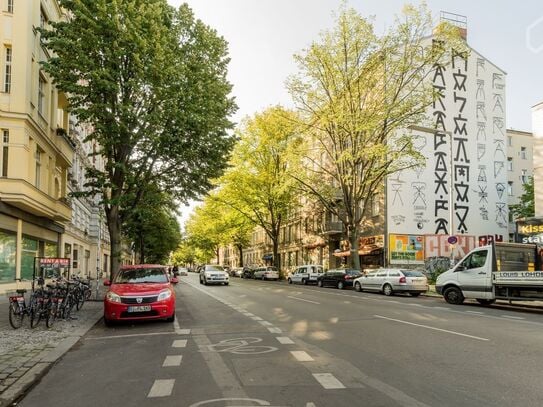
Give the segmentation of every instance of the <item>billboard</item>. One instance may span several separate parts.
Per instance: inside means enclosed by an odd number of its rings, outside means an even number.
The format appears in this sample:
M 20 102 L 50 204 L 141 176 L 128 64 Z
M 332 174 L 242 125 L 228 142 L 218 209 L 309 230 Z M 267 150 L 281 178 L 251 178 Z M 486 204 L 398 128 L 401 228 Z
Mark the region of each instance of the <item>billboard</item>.
M 424 264 L 425 255 L 424 254 L 424 236 L 418 235 L 409 235 L 389 234 L 389 254 L 390 264 Z

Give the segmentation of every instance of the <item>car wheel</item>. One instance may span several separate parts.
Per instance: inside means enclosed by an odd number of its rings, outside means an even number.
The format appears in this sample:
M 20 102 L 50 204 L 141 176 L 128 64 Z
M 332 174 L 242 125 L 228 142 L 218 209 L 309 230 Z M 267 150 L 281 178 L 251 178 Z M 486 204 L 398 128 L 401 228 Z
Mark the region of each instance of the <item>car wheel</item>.
M 292 281 L 289 277 L 287 281 L 288 281 L 288 284 L 292 284 Z
M 417 297 L 420 296 L 421 293 L 419 292 L 413 292 L 409 294 L 413 297 Z
M 358 282 L 356 282 L 354 287 L 355 289 L 355 291 L 360 292 L 362 292 L 361 284 Z
M 265 279 L 265 276 L 262 276 L 261 280 L 262 278 L 262 281 L 265 281 L 266 277 Z
M 229 285 L 229 282 L 225 282 L 224 285 L 227 286 Z
M 382 290 L 384 295 L 386 296 L 390 296 L 394 294 L 393 293 L 392 286 L 388 283 L 384 285 Z
M 201 276 L 199 280 L 200 284 L 204 284 L 203 283 Z
M 104 324 L 106 327 L 110 327 L 114 325 L 113 321 L 109 319 L 104 315 L 103 319 L 104 323 Z
M 337 288 L 342 290 L 343 288 L 344 290 L 344 283 L 343 281 L 339 281 L 337 284 Z
M 490 305 L 496 302 L 495 301 L 494 299 L 476 299 L 479 304 L 486 306 Z
M 307 285 L 308 283 L 307 279 L 303 278 L 305 279 L 302 279 L 302 283 L 303 285 Z
M 323 287 L 323 283 L 322 280 L 318 280 L 317 283 L 318 287 Z
M 207 280 L 204 278 L 203 282 L 205 286 L 206 285 L 207 287 L 208 283 Z
M 443 295 L 447 303 L 451 304 L 458 305 L 462 304 L 464 300 L 464 297 L 460 289 L 456 287 L 450 287 L 445 290 L 445 291 Z
M 174 312 L 171 317 L 166 318 L 166 320 L 165 321 L 169 323 L 170 323 L 174 322 L 175 318 L 175 312 Z

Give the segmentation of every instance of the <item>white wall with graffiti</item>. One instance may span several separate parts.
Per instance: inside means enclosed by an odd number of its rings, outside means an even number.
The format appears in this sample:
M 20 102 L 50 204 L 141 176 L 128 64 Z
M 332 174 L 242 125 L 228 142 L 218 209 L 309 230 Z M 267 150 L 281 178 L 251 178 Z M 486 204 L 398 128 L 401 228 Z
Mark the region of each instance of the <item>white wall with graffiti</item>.
M 412 170 L 405 170 L 390 177 L 387 181 L 387 235 L 422 236 L 420 247 L 425 247 L 424 240 L 432 241 L 432 249 L 423 257 L 450 256 L 450 244 L 443 244 L 443 236 L 455 235 L 461 240 L 463 249 L 494 239 L 499 241 L 508 235 L 506 128 L 505 121 L 505 73 L 472 48 L 469 55 L 454 53 L 451 63 L 444 66 L 436 66 L 431 79 L 438 96 L 429 112 L 431 119 L 431 130 L 426 123 L 419 129 L 410 130 L 416 147 L 426 158 L 426 165 Z

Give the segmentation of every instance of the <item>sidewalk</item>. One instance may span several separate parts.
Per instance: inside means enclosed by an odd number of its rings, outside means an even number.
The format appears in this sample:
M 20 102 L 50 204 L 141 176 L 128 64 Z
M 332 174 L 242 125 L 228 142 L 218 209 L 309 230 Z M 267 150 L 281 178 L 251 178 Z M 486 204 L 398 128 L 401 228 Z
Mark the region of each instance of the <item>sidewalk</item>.
M 6 295 L 1 295 L 0 300 L 0 407 L 8 406 L 22 396 L 26 390 L 32 386 L 35 381 L 42 377 L 55 362 L 66 353 L 103 315 L 103 306 L 101 301 L 87 301 L 81 310 L 72 312 L 76 319 L 70 320 L 57 320 L 51 329 L 46 328 L 44 321 L 41 321 L 38 327 L 30 329 L 27 317 L 22 327 L 15 330 L 9 325 L 8 308 L 9 304 Z

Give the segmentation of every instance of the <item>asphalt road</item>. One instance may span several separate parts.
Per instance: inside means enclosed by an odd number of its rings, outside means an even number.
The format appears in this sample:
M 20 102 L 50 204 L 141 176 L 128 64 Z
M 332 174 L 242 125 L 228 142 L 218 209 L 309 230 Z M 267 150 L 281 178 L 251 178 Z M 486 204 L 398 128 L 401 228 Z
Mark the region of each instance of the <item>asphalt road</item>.
M 177 320 L 174 324 L 162 322 L 130 324 L 107 328 L 100 322 L 66 355 L 20 403 L 21 407 L 64 406 L 191 406 L 298 406 L 303 407 L 346 406 L 539 406 L 543 404 L 542 368 L 543 364 L 543 311 L 524 310 L 507 307 L 485 307 L 477 305 L 451 306 L 439 298 L 398 296 L 388 297 L 376 294 L 307 286 L 294 286 L 283 283 L 232 279 L 230 286 L 201 286 L 197 274 L 189 274 L 177 287 Z

